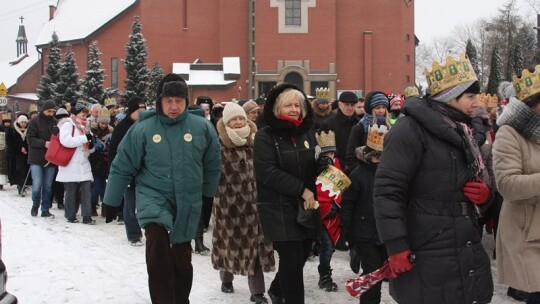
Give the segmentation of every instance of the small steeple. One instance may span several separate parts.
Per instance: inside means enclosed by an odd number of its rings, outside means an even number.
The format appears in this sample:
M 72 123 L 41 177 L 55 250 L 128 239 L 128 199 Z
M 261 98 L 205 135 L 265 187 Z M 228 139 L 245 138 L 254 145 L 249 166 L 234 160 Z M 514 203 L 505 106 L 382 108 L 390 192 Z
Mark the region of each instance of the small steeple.
M 18 19 L 21 19 L 21 23 L 19 26 L 18 33 L 16 41 L 17 45 L 17 57 L 27 53 L 27 46 L 28 40 L 26 35 L 25 28 L 23 23 L 24 17 L 22 16 Z

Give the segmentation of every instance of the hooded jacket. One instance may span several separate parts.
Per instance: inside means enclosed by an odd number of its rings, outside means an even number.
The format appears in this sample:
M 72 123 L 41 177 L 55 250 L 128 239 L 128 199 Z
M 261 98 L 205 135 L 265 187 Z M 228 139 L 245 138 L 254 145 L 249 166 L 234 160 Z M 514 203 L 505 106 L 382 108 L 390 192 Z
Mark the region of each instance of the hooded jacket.
M 462 191 L 464 183 L 471 180 L 474 174 L 468 166 L 462 137 L 449 125 L 448 121 L 459 121 L 470 125 L 470 117 L 458 110 L 450 110 L 452 116 L 444 116 L 433 108 L 430 100 L 410 97 L 402 110 L 406 116 L 398 120 L 385 137 L 384 151 L 376 172 L 374 187 L 374 207 L 377 229 L 380 239 L 385 244 L 390 255 L 409 249 L 416 254 L 416 262 L 411 270 L 390 281 L 390 293 L 397 302 L 404 304 L 420 304 L 443 303 L 447 304 L 478 303 L 490 303 L 493 292 L 490 260 L 481 243 L 481 232 L 478 222 L 476 206 L 467 200 Z
M 48 162 L 45 160 L 45 156 L 46 150 L 45 143 L 50 140 L 50 138 L 56 128 L 56 119 L 53 117 L 49 117 L 42 113 L 41 112 L 38 116 L 30 120 L 28 124 L 26 136 L 28 143 L 28 164 L 33 164 L 41 166 L 45 166 Z M 49 164 L 50 167 L 55 165 Z
M 194 238 L 201 212 L 202 196 L 214 197 L 220 175 L 220 156 L 218 140 L 215 130 L 210 121 L 185 111 L 174 120 L 154 111 L 144 111 L 140 113 L 139 121 L 130 128 L 118 147 L 117 156 L 112 163 L 104 199 L 104 203 L 111 206 L 119 206 L 125 188 L 135 176 L 137 219 L 143 228 L 149 223 L 156 223 L 165 227 L 170 233 L 171 244 L 187 242 Z
M 305 95 L 305 106 L 307 113 L 299 127 L 287 121 L 282 120 L 274 115 L 273 110 L 277 97 L 288 88 L 299 90 L 295 85 L 284 83 L 275 87 L 269 92 L 263 113 L 267 126 L 256 133 L 254 147 L 254 165 L 257 182 L 257 209 L 266 239 L 270 241 L 282 241 L 301 240 L 317 236 L 318 231 L 303 228 L 296 223 L 297 208 L 305 187 L 309 189 L 316 195 L 316 189 L 315 185 L 316 171 L 315 150 L 316 142 L 313 130 L 313 111 L 309 104 Z

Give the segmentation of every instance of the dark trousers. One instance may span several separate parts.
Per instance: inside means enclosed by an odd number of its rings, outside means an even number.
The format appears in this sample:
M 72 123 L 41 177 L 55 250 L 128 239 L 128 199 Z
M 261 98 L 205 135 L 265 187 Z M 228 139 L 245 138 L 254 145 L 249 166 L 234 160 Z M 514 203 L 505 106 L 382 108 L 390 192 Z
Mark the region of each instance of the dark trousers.
M 203 200 L 202 198 L 203 203 L 202 207 L 201 218 L 203 222 L 203 228 L 208 229 L 211 217 L 212 210 L 213 204 L 213 197 L 207 197 L 203 196 Z
M 304 293 L 303 270 L 304 265 L 311 252 L 312 240 L 310 239 L 300 241 L 274 241 L 273 244 L 274 250 L 278 251 L 279 261 L 278 270 L 269 288 L 269 292 L 285 299 L 287 303 L 304 304 Z
M 526 304 L 540 304 L 540 292 L 530 292 L 532 293 L 528 293 L 527 300 L 526 299 Z
M 385 246 L 377 244 L 373 242 L 356 242 L 354 248 L 357 252 L 361 259 L 362 274 L 367 274 L 372 272 L 378 269 L 383 265 L 384 261 L 388 258 Z M 381 300 L 381 288 L 382 282 L 379 282 L 363 294 L 360 297 L 360 303 L 365 304 L 379 304 Z
M 189 304 L 189 296 L 192 286 L 193 277 L 192 256 L 192 250 L 190 242 L 175 244 L 170 245 L 169 235 L 168 231 L 162 226 L 158 224 L 152 223 L 145 226 L 146 246 L 146 259 L 150 296 L 153 304 Z

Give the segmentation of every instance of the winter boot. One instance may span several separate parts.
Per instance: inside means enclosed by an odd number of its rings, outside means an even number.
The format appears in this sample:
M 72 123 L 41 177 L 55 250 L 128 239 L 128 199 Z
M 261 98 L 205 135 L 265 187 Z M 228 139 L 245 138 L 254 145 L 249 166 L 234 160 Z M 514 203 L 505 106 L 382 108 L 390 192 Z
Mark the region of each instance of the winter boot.
M 38 215 L 38 211 L 39 207 L 32 206 L 31 211 L 31 216 L 35 217 L 36 216 Z
M 273 294 L 269 289 L 268 291 L 268 295 L 272 303 L 273 304 L 281 304 L 286 303 L 284 298 L 281 297 Z
M 207 255 L 208 254 L 210 250 L 204 245 L 202 237 L 196 237 L 195 240 L 195 253 L 203 255 Z
M 318 285 L 320 289 L 323 289 L 328 292 L 334 292 L 338 290 L 337 284 L 333 282 L 332 277 L 332 269 L 329 267 L 321 267 L 319 264 L 318 268 L 319 276 L 319 280 Z

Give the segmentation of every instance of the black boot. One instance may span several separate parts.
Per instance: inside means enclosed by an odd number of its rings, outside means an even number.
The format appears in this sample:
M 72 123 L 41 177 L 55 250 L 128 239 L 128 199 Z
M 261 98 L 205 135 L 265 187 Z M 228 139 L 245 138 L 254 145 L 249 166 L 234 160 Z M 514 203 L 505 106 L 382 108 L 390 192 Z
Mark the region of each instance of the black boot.
M 510 297 L 518 301 L 523 301 L 524 303 L 527 299 L 528 293 L 524 291 L 520 290 L 510 287 L 508 287 L 507 294 Z
M 281 297 L 273 294 L 269 289 L 268 291 L 268 295 L 272 303 L 273 304 L 279 304 L 286 303 L 284 298 Z
M 209 248 L 206 247 L 203 242 L 203 238 L 201 237 L 196 237 L 195 240 L 195 253 L 203 255 L 205 255 L 210 252 Z
M 319 264 L 318 268 L 319 276 L 319 280 L 318 285 L 320 289 L 323 289 L 328 292 L 333 292 L 338 290 L 337 284 L 333 282 L 332 277 L 332 269 L 329 267 L 321 267 Z

